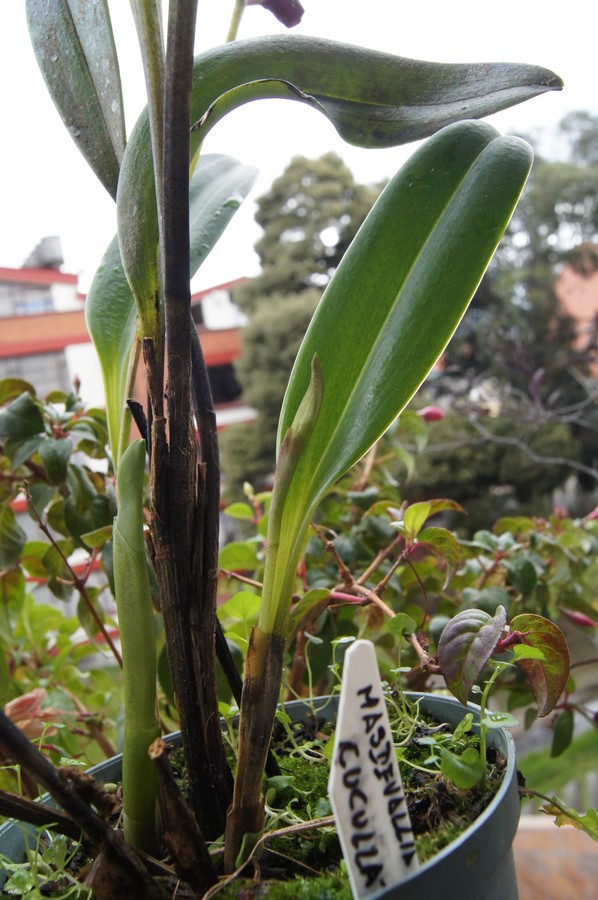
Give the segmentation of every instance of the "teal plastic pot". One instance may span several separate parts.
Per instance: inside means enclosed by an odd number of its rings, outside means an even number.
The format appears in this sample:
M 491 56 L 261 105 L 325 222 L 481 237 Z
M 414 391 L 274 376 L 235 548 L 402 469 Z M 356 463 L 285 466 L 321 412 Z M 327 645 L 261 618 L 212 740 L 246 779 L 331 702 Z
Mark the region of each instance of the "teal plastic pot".
M 518 895 L 512 846 L 519 820 L 520 804 L 518 792 L 514 742 L 509 732 L 499 729 L 490 731 L 488 742 L 508 760 L 502 784 L 488 807 L 462 835 L 399 885 L 376 894 L 374 900 L 430 900 L 435 897 L 444 900 L 517 900 Z M 469 710 L 477 717 L 479 708 L 471 704 L 467 708 L 450 696 L 411 693 L 408 697 L 420 700 L 420 708 L 455 727 Z M 26 843 L 33 847 L 36 831 L 29 826 L 14 822 L 9 822 L 0 827 L 0 852 L 14 861 L 24 860 Z M 335 721 L 338 707 L 338 697 L 320 697 L 310 705 L 298 700 L 287 704 L 285 708 L 293 721 L 305 721 L 312 717 L 315 709 L 320 719 Z M 122 754 L 94 767 L 89 771 L 101 782 L 114 782 L 121 778 Z M 169 742 L 180 743 L 179 734 L 166 737 Z M 6 876 L 0 872 L 0 888 Z

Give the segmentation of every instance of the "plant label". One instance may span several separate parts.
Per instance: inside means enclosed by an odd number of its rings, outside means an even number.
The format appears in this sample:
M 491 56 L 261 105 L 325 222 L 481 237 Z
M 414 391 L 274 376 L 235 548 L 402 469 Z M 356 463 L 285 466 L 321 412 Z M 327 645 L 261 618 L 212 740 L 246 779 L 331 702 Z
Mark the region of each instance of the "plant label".
M 368 640 L 356 640 L 346 652 L 329 786 L 329 794 L 354 897 L 363 898 L 373 895 L 402 881 L 418 869 L 413 834 L 394 746 L 374 645 Z

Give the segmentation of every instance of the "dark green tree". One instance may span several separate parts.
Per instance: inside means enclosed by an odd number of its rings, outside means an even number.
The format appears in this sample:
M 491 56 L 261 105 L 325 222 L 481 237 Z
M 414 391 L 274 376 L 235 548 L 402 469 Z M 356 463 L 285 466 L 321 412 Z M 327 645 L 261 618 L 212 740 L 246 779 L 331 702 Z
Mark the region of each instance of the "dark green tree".
M 598 118 L 583 112 L 568 115 L 550 135 L 541 135 L 532 174 L 504 239 L 477 293 L 472 310 L 460 328 L 458 339 L 448 348 L 447 361 L 471 376 L 490 375 L 530 395 L 537 390 L 540 380 L 543 399 L 558 391 L 562 402 L 570 402 L 577 396 L 576 383 L 569 374 L 572 367 L 585 374 L 588 370 L 589 356 L 573 345 L 576 323 L 561 310 L 554 288 L 559 267 L 571 254 L 579 256 L 579 248 L 598 239 Z
M 257 203 L 256 222 L 264 231 L 256 246 L 262 269 L 261 274 L 235 292 L 235 300 L 249 312 L 262 300 L 276 293 L 290 297 L 312 288 L 323 290 L 379 193 L 379 188 L 357 184 L 351 172 L 336 153 L 330 152 L 315 160 L 296 155 Z
M 229 426 L 221 435 L 221 456 L 223 473 L 229 492 L 238 493 L 239 487 L 247 480 L 257 488 L 271 482 L 274 465 L 276 429 L 285 386 L 302 339 L 321 294 L 318 290 L 312 289 L 290 297 L 278 294 L 258 304 L 243 333 L 243 353 L 236 367 L 237 376 L 243 387 L 243 400 L 256 411 L 254 422 Z
M 598 408 L 593 398 L 595 383 L 590 365 L 596 362 L 596 335 L 588 335 L 582 345 L 576 340 L 577 322 L 563 311 L 554 286 L 561 266 L 566 263 L 587 277 L 598 269 L 598 117 L 580 111 L 564 118 L 555 131 L 536 135 L 536 158 L 529 182 L 507 232 L 467 314 L 445 356 L 446 378 L 436 378 L 439 391 L 449 392 L 456 383 L 455 399 L 445 404 L 453 415 L 433 427 L 445 448 L 428 455 L 418 466 L 416 476 L 408 490 L 410 496 L 448 491 L 450 496 L 464 503 L 478 525 L 491 507 L 543 512 L 551 506 L 553 489 L 574 472 L 583 488 L 595 490 L 598 453 Z M 491 377 L 503 399 L 499 418 L 483 421 L 467 399 L 470 386 Z M 461 435 L 461 447 L 448 438 L 450 432 Z M 562 464 L 549 463 L 548 459 L 562 459 Z M 480 441 L 480 428 L 487 437 Z

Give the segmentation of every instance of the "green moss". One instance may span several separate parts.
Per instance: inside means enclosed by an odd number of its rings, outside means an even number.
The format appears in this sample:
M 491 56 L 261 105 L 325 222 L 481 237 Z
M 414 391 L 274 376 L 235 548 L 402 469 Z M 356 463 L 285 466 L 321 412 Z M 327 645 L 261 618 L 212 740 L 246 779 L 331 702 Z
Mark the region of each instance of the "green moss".
M 237 881 L 220 891 L 218 897 L 222 900 L 257 900 L 262 897 L 266 897 L 270 900 L 287 900 L 291 898 L 295 900 L 352 900 L 352 894 L 346 874 L 338 872 L 313 878 L 298 877 L 283 883 L 279 882 L 266 882 L 257 883 L 248 879 Z

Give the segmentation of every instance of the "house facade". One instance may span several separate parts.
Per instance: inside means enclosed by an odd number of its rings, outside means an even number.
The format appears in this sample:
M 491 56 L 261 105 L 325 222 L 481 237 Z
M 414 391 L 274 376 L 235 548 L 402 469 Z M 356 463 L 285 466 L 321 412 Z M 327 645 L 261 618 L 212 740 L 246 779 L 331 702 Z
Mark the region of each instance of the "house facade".
M 62 259 L 58 238 L 45 238 L 20 268 L 0 267 L 0 378 L 14 377 L 27 380 L 42 397 L 51 390 L 69 392 L 76 383 L 85 402 L 101 406 L 103 398 L 99 365 L 85 325 L 85 297 L 79 290 L 77 275 L 61 271 Z M 241 390 L 235 376 L 234 365 L 241 351 L 241 330 L 244 318 L 230 300 L 230 291 L 238 281 L 195 293 L 192 298 L 192 314 L 203 348 L 212 388 L 219 427 L 251 418 L 253 413 L 241 402 Z M 138 378 L 138 399 L 143 399 L 143 380 Z

